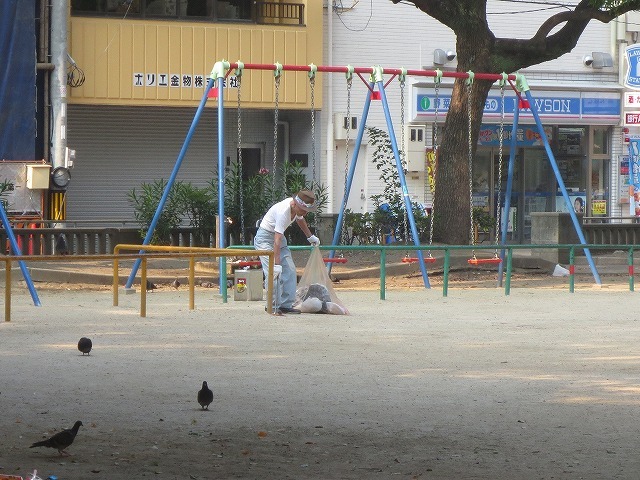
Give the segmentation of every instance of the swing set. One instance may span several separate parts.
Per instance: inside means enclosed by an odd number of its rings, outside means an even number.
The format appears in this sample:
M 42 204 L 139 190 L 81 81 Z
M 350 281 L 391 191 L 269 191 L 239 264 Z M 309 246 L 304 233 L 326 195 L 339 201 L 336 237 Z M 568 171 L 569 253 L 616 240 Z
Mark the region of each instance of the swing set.
M 437 134 L 438 128 L 439 88 L 443 77 L 465 80 L 468 106 L 472 105 L 472 88 L 474 80 L 488 80 L 499 83 L 501 94 L 501 110 L 499 136 L 499 179 L 502 172 L 503 143 L 505 108 L 505 89 L 508 83 L 517 96 L 517 105 L 514 112 L 504 211 L 508 213 L 511 194 L 515 157 L 519 111 L 528 109 L 533 116 L 560 189 L 567 205 L 571 207 L 571 202 L 543 128 L 525 77 L 520 74 L 497 74 L 466 72 L 443 72 L 439 70 L 409 70 L 402 68 L 335 66 L 264 64 L 246 64 L 239 62 L 218 61 L 214 65 L 198 108 L 177 159 L 145 238 L 142 246 L 149 244 L 154 230 L 171 189 L 211 90 L 217 88 L 218 110 L 218 217 L 224 219 L 224 169 L 225 149 L 224 120 L 224 82 L 233 70 L 238 80 L 238 160 L 242 161 L 241 150 L 242 133 L 241 110 L 241 83 L 243 70 L 273 71 L 275 82 L 274 141 L 273 175 L 276 171 L 279 88 L 281 75 L 283 71 L 307 72 L 311 90 L 312 162 L 314 181 L 316 176 L 315 153 L 315 116 L 314 93 L 316 72 L 344 73 L 347 81 L 347 112 L 351 112 L 351 92 L 353 75 L 357 75 L 366 87 L 366 96 L 349 167 L 345 166 L 345 182 L 344 193 L 331 246 L 340 246 L 340 237 L 344 235 L 344 215 L 355 172 L 358 155 L 362 142 L 366 121 L 372 101 L 381 101 L 399 180 L 404 207 L 405 240 L 408 244 L 409 233 L 415 247 L 421 247 L 404 172 L 404 128 L 402 140 L 402 154 L 398 147 L 385 90 L 396 77 L 400 81 L 402 104 L 402 126 L 404 127 L 404 90 L 407 75 L 433 78 L 436 93 L 433 147 L 437 164 L 439 144 Z M 500 245 L 506 245 L 507 215 L 501 218 L 500 189 L 498 184 L 498 203 L 496 211 L 495 254 L 490 258 L 478 258 L 473 251 L 468 263 L 472 265 L 497 264 L 501 281 L 505 248 L 498 252 Z M 471 117 L 469 112 L 468 125 L 468 164 L 469 174 L 470 244 L 475 246 L 472 180 L 473 148 L 472 142 Z M 430 288 L 426 265 L 436 261 L 429 250 L 426 258 L 422 249 L 416 249 L 416 257 L 406 257 L 406 262 L 419 264 L 425 288 Z M 579 222 L 573 208 L 567 208 L 582 246 L 587 244 Z M 596 283 L 602 284 L 589 250 L 585 247 L 584 251 Z M 226 258 L 220 257 L 220 289 L 226 288 Z M 219 248 L 225 248 L 225 224 L 221 221 L 217 233 Z M 137 259 L 125 286 L 130 289 L 141 261 Z M 345 263 L 345 259 L 334 257 L 335 250 L 331 250 L 326 263 Z M 351 124 L 347 122 L 346 141 L 346 155 L 348 161 Z M 433 209 L 430 216 L 429 246 L 433 241 L 433 222 L 434 214 Z M 244 224 L 241 228 L 241 240 L 244 244 Z M 432 194 L 435 201 L 436 190 L 434 181 Z M 240 207 L 242 212 L 243 200 L 240 196 Z M 384 74 L 391 76 L 385 83 Z M 425 182 L 429 181 L 425 171 Z

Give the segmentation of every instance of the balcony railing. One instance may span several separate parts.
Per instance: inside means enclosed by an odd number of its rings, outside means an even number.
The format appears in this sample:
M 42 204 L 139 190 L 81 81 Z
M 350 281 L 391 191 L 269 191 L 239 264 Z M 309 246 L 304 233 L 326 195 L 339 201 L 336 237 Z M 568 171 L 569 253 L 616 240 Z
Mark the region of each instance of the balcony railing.
M 291 24 L 304 25 L 304 5 L 296 3 L 257 2 L 256 3 L 256 21 L 260 24 Z
M 226 1 L 222 0 L 191 0 L 187 1 L 165 0 L 144 1 L 138 0 L 132 0 L 128 2 L 118 2 L 110 0 L 71 0 L 71 14 L 79 16 L 115 16 L 133 19 L 170 19 L 194 21 L 233 22 L 253 22 L 266 25 L 284 25 L 299 26 L 305 24 L 304 13 L 305 4 L 292 2 L 286 3 L 243 0 Z

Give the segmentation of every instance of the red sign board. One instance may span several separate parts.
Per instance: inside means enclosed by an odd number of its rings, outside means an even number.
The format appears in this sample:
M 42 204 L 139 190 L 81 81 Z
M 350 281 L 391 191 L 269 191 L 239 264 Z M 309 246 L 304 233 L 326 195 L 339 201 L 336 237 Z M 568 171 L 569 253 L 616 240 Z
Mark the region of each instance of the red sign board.
M 625 125 L 640 125 L 640 112 L 625 112 L 625 122 L 624 120 Z

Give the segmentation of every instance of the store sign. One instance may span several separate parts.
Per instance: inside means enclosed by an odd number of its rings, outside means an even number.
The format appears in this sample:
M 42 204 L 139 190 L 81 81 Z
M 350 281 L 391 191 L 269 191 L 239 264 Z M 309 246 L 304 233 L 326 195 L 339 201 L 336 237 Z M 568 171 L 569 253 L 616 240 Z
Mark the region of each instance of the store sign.
M 624 107 L 636 108 L 640 108 L 640 92 L 625 92 L 624 95 Z
M 619 93 L 613 92 L 574 92 L 540 91 L 532 92 L 533 104 L 542 120 L 561 120 L 581 123 L 596 121 L 606 124 L 616 123 L 620 119 L 622 104 Z M 452 89 L 441 89 L 437 99 L 434 90 L 420 87 L 415 89 L 415 117 L 416 121 L 435 118 L 436 104 L 439 115 L 445 116 L 450 106 Z M 504 110 L 505 119 L 509 121 L 513 118 L 515 111 L 519 109 L 519 100 L 513 91 L 507 91 L 504 97 L 490 94 L 486 99 L 483 114 L 485 120 L 499 120 Z M 534 117 L 530 109 L 520 109 L 519 116 L 529 121 Z
M 627 126 L 640 125 L 640 111 L 636 112 L 625 112 L 624 117 L 624 124 Z
M 640 44 L 634 44 L 627 47 L 625 50 L 627 62 L 627 69 L 624 83 L 627 87 L 640 90 Z
M 208 75 L 194 74 L 186 74 L 148 73 L 142 73 L 138 72 L 133 74 L 133 87 L 140 87 L 176 88 L 189 89 L 200 89 L 204 88 L 209 77 Z M 229 76 L 229 78 L 222 79 L 224 88 L 238 88 L 238 81 L 236 76 Z

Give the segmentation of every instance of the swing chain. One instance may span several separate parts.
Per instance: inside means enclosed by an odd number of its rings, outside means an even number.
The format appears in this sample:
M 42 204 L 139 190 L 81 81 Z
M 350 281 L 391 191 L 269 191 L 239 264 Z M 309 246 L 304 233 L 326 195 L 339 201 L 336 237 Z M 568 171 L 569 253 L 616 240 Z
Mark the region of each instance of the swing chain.
M 315 76 L 310 76 L 310 95 L 311 117 L 311 131 L 312 143 L 311 147 L 312 165 L 312 176 L 311 189 L 314 190 L 314 185 L 316 181 L 316 148 L 315 150 L 316 142 L 316 124 L 315 119 L 316 115 L 315 108 Z M 311 220 L 311 226 L 315 231 L 316 224 L 317 216 L 318 215 L 314 214 Z
M 434 155 L 434 159 L 432 168 L 433 186 L 431 193 L 431 201 L 432 205 L 430 217 L 430 222 L 429 245 L 433 245 L 435 203 L 436 201 L 436 169 L 439 145 L 438 144 L 438 128 L 439 100 L 439 91 L 440 83 L 438 80 L 435 84 L 435 92 L 434 105 L 435 113 L 434 118 L 433 135 L 432 148 Z M 425 184 L 427 189 L 429 187 L 429 177 L 428 173 L 429 169 L 429 161 L 427 157 L 427 163 L 425 175 Z M 425 204 L 426 202 L 426 189 L 425 190 Z
M 467 92 L 468 126 L 468 166 L 469 196 L 470 218 L 470 229 L 469 233 L 471 245 L 475 246 L 474 225 L 473 200 L 473 169 L 472 165 L 473 161 L 472 148 L 472 119 L 471 115 L 472 99 L 471 100 L 473 79 L 470 75 L 467 81 Z M 475 257 L 475 251 L 472 251 L 473 256 Z
M 400 93 L 401 115 L 401 166 L 404 171 L 407 168 L 406 161 L 405 114 L 405 77 L 403 74 L 400 78 Z M 403 193 L 401 189 L 401 197 L 404 207 L 403 225 L 404 229 L 404 236 L 405 244 L 409 243 L 408 218 L 408 212 L 406 204 L 404 201 Z
M 310 78 L 310 90 L 311 112 L 311 128 L 312 144 L 311 148 L 312 164 L 312 182 L 316 182 L 316 153 L 315 149 L 316 137 L 315 114 L 315 76 Z
M 240 242 L 243 246 L 245 243 L 245 229 L 244 206 L 243 181 L 243 169 L 242 146 L 242 132 L 241 99 L 241 94 L 242 76 L 237 74 L 237 153 L 240 170 L 239 181 L 239 199 L 240 221 Z
M 271 202 L 275 201 L 274 195 L 276 182 L 277 155 L 278 145 L 278 131 L 279 109 L 279 99 L 280 75 L 275 75 L 275 97 L 274 120 L 274 127 L 273 168 L 272 175 Z
M 504 131 L 504 119 L 505 115 L 504 106 L 504 101 L 505 91 L 504 82 L 501 83 L 501 113 L 499 130 L 499 134 L 498 179 L 497 190 L 496 213 L 495 238 L 495 245 L 498 246 L 499 242 L 501 215 L 502 204 L 501 199 L 501 185 L 502 177 L 503 155 Z M 498 254 L 496 249 L 495 255 Z
M 346 118 L 347 118 L 345 146 L 345 158 L 344 181 L 344 198 L 347 198 L 347 192 L 348 172 L 350 139 L 351 127 L 351 119 L 350 115 L 351 111 L 351 102 L 352 80 L 352 76 L 347 76 L 347 103 Z M 345 245 L 349 243 L 349 238 L 347 228 L 344 221 L 342 223 L 342 234 L 343 242 Z

